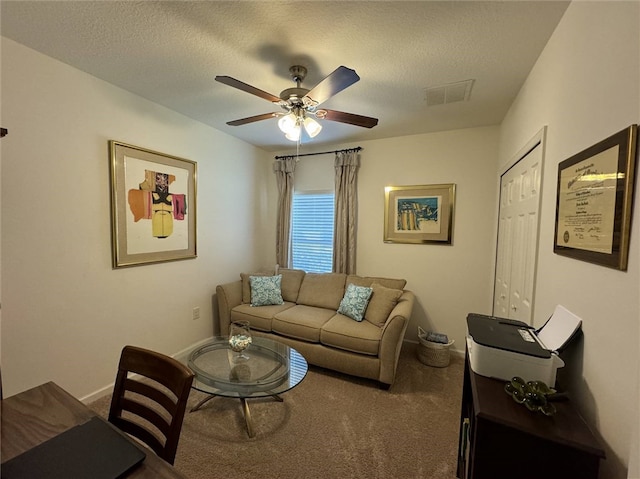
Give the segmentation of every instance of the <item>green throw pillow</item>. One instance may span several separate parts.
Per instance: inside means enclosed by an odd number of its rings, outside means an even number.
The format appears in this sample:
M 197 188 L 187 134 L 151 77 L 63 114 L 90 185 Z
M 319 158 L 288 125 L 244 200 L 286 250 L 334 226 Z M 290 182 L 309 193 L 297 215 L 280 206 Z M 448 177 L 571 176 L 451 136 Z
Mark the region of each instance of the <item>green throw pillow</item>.
M 281 292 L 281 283 L 282 275 L 278 275 L 274 276 L 249 276 L 251 292 L 251 306 L 280 305 L 284 303 Z
M 337 312 L 353 319 L 359 322 L 364 319 L 364 314 L 367 308 L 368 303 L 372 293 L 372 288 L 369 287 L 357 286 L 351 283 L 348 285 Z

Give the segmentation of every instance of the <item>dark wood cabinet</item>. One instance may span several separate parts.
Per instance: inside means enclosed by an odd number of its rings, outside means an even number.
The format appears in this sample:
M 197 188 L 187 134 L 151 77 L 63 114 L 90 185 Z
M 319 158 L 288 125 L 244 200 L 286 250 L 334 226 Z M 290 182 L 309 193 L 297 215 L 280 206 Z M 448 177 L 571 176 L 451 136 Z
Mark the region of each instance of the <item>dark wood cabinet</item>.
M 460 438 L 457 471 L 457 477 L 463 479 L 592 479 L 597 479 L 600 460 L 605 457 L 604 451 L 583 419 L 568 400 L 556 402 L 557 413 L 549 418 L 541 413 L 533 413 L 521 404 L 517 404 L 504 390 L 505 381 L 496 380 L 477 375 L 471 370 L 467 357 L 465 364 L 462 405 L 460 423 Z

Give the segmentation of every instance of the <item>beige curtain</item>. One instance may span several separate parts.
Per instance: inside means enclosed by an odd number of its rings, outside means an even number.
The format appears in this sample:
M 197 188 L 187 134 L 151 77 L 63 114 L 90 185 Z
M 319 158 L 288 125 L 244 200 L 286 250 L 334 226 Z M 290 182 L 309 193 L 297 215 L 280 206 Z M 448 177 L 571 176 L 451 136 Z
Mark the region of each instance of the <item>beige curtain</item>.
M 360 156 L 358 151 L 347 151 L 336 152 L 335 163 L 335 212 L 334 237 L 333 270 L 338 273 L 355 274 L 356 270 L 356 242 L 357 220 L 357 175 L 360 164 Z
M 294 172 L 296 164 L 296 159 L 292 157 L 288 157 L 274 161 L 273 168 L 276 178 L 278 193 L 276 236 L 276 263 L 283 268 L 288 268 L 290 259 L 289 250 L 290 241 L 291 213 L 292 204 Z

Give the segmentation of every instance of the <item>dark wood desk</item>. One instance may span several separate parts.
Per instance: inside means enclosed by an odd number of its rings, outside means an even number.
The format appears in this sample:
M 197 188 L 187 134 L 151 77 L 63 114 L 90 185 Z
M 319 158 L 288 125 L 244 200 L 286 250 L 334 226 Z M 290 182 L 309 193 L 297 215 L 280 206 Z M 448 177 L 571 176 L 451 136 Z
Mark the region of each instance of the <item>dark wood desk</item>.
M 469 368 L 468 355 L 465 363 L 460 431 L 460 438 L 457 477 L 465 479 L 511 479 L 515 477 L 522 479 L 597 479 L 600 460 L 605 458 L 604 450 L 583 419 L 569 401 L 556 402 L 557 413 L 551 417 L 531 412 L 524 406 L 516 403 L 504 391 L 505 382 L 477 375 Z
M 1 463 L 5 462 L 75 426 L 86 422 L 97 414 L 56 384 L 49 382 L 1 401 Z M 176 469 L 149 450 L 143 463 L 129 474 L 127 478 L 171 479 L 184 478 Z

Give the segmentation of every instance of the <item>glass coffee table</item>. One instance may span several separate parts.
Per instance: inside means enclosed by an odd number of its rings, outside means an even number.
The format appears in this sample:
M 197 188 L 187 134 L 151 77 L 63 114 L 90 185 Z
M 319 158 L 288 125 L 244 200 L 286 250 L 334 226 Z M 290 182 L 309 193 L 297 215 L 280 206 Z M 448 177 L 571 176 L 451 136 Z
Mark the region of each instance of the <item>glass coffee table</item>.
M 196 411 L 207 402 L 217 396 L 239 398 L 242 404 L 248 435 L 254 437 L 253 425 L 247 399 L 266 397 L 270 396 L 281 402 L 283 401 L 279 395 L 297 386 L 304 378 L 308 370 L 307 360 L 297 351 L 286 345 L 267 338 L 254 336 L 248 348 L 244 350 L 242 359 L 238 360 L 238 354 L 229 348 L 229 337 L 217 337 L 194 350 L 189 356 L 188 365 L 195 375 L 193 388 L 209 395 L 192 408 L 191 412 Z

